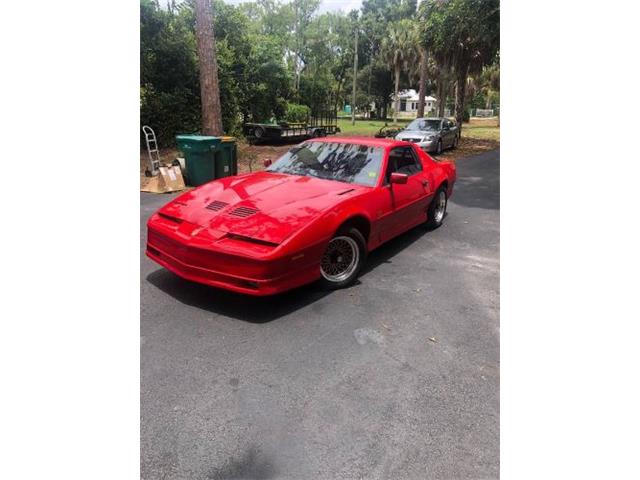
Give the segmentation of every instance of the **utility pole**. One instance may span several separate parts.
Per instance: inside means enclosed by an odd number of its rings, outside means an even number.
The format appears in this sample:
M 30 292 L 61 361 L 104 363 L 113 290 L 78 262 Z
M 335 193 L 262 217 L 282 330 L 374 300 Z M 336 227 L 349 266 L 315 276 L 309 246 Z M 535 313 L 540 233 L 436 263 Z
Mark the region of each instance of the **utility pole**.
M 356 26 L 355 33 L 355 43 L 354 58 L 353 79 L 352 102 L 352 125 L 355 125 L 355 115 L 356 93 L 357 66 L 358 62 L 358 29 Z

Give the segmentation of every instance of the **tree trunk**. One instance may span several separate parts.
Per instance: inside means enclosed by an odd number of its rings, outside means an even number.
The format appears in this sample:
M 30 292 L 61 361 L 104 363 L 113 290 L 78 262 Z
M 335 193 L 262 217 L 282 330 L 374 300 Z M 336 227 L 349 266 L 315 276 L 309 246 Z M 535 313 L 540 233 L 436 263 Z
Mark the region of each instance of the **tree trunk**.
M 395 81 L 394 90 L 395 94 L 394 98 L 395 102 L 394 108 L 393 123 L 396 124 L 400 101 L 399 98 L 399 86 L 400 70 L 399 66 L 395 66 Z
M 444 113 L 446 104 L 446 88 L 444 79 L 440 79 L 438 82 L 438 117 L 444 117 Z
M 456 123 L 458 128 L 459 136 L 462 131 L 463 116 L 465 105 L 466 80 L 468 71 L 468 64 L 465 64 L 464 66 L 457 69 L 457 85 L 456 94 L 455 115 Z
M 456 81 L 454 85 L 453 95 L 454 99 L 454 112 L 457 112 L 458 110 L 458 81 Z
M 353 75 L 352 98 L 352 110 L 351 121 L 352 125 L 355 125 L 355 119 L 356 97 L 357 70 L 358 60 L 358 31 L 356 28 L 355 33 L 355 41 L 354 56 Z
M 420 69 L 419 92 L 419 96 L 417 116 L 419 118 L 424 117 L 425 101 L 426 88 L 427 72 L 427 53 L 425 49 L 421 47 L 420 52 Z
M 207 135 L 219 136 L 223 134 L 218 76 L 215 41 L 213 27 L 213 12 L 210 0 L 196 0 L 196 33 L 200 75 L 201 104 L 202 108 L 202 134 Z

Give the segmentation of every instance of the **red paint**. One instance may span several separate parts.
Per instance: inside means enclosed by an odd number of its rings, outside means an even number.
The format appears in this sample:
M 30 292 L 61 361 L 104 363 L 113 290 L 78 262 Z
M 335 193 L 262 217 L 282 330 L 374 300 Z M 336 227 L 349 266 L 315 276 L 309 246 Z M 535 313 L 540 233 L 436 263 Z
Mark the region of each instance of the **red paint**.
M 372 187 L 315 178 L 267 172 L 260 172 L 219 179 L 182 194 L 152 215 L 148 222 L 147 255 L 156 262 L 186 279 L 205 284 L 253 295 L 270 295 L 312 282 L 320 277 L 319 261 L 329 240 L 343 223 L 357 217 L 369 224 L 367 247 L 371 251 L 386 241 L 425 221 L 427 209 L 435 191 L 447 181 L 447 196 L 451 195 L 456 176 L 455 164 L 447 161 L 436 162 L 428 155 L 407 142 L 367 137 L 314 138 L 312 141 L 348 143 L 384 147 L 385 153 L 381 172 L 385 172 L 390 149 L 399 146 L 412 146 L 422 162 L 422 171 L 409 176 L 404 183 L 388 183 L 380 172 L 376 187 Z

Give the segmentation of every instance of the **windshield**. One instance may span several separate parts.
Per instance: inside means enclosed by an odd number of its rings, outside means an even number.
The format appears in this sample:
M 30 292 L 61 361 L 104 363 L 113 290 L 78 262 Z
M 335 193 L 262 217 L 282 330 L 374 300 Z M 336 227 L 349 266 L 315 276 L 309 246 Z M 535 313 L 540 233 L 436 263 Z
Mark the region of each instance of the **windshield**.
M 304 143 L 292 149 L 270 166 L 267 171 L 304 176 L 308 176 L 368 186 L 375 186 L 380 172 L 383 156 L 383 148 L 343 143 L 312 142 Z
M 424 131 L 439 130 L 440 128 L 441 120 L 437 119 L 416 119 L 409 124 L 406 128 L 406 130 L 420 130 Z

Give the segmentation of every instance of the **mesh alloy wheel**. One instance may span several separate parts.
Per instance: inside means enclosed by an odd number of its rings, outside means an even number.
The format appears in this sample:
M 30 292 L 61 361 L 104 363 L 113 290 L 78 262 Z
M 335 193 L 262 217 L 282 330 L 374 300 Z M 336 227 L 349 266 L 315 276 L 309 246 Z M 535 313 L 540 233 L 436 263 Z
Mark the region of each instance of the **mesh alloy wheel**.
M 322 277 L 332 283 L 337 283 L 346 281 L 355 273 L 358 267 L 360 258 L 360 250 L 355 240 L 349 236 L 342 236 L 334 237 L 329 243 L 320 263 Z
M 444 190 L 439 190 L 437 197 L 435 200 L 436 204 L 434 215 L 434 219 L 437 224 L 441 223 L 444 217 L 446 208 L 447 201 L 446 194 Z
M 443 222 L 446 215 L 447 201 L 446 186 L 441 186 L 436 192 L 434 197 L 428 208 L 427 215 L 427 221 L 426 226 L 430 229 L 438 228 Z

